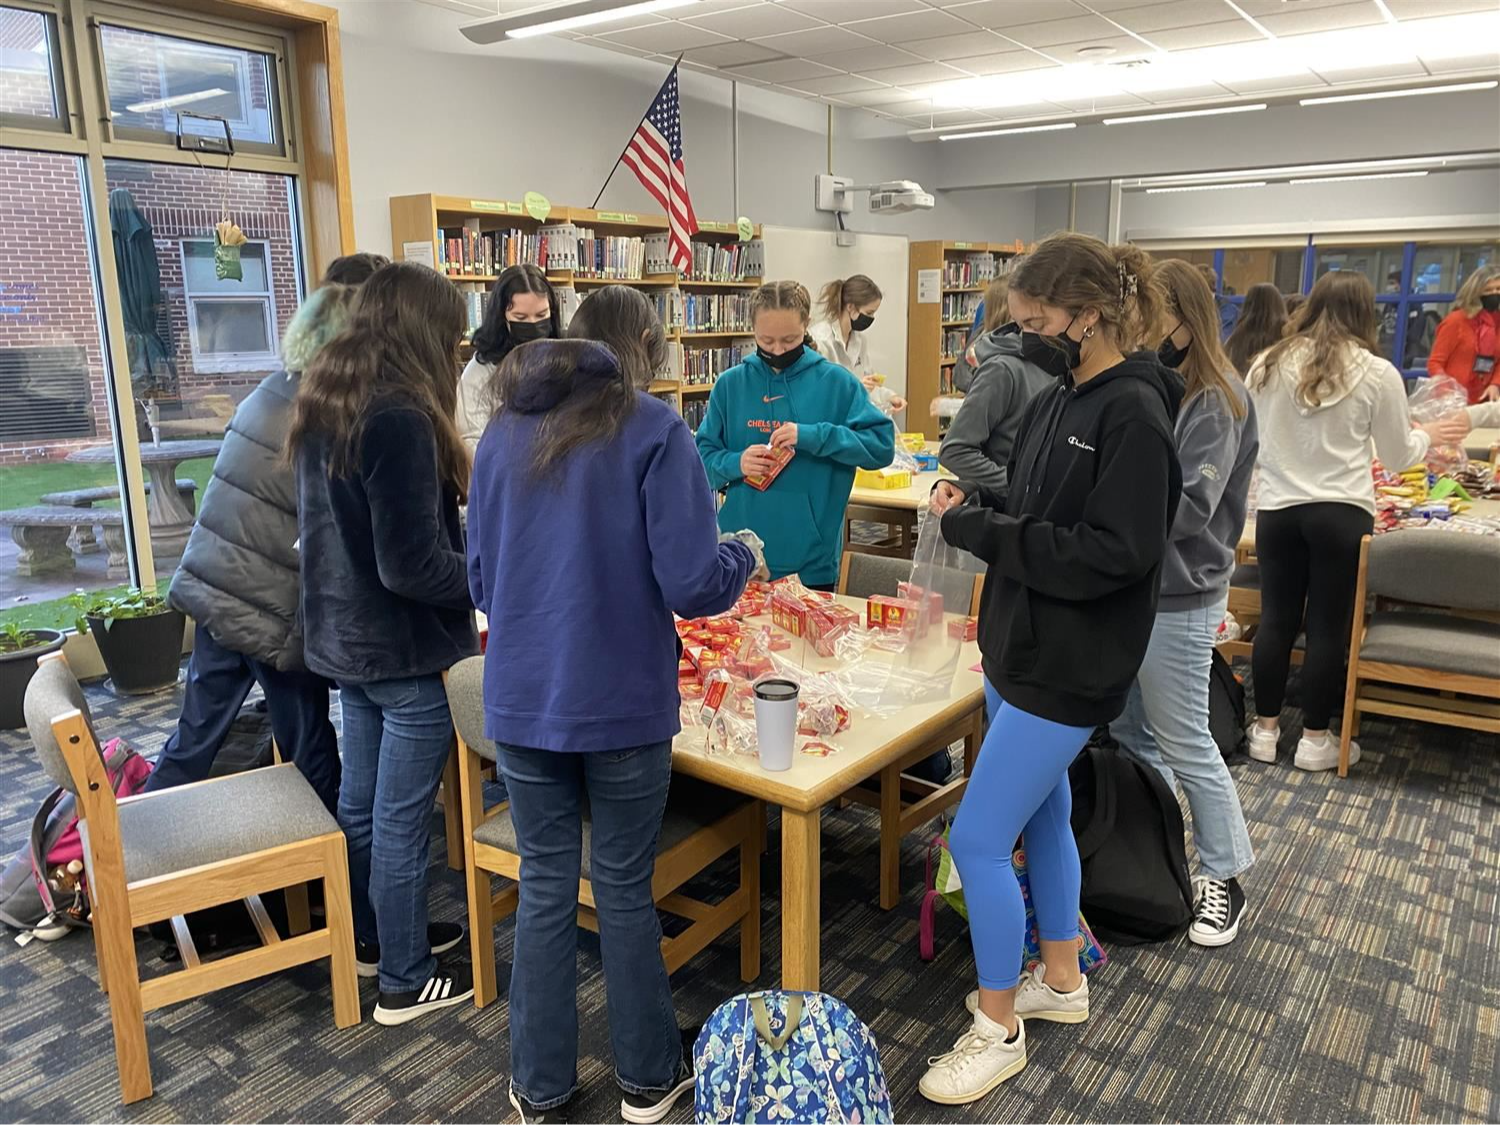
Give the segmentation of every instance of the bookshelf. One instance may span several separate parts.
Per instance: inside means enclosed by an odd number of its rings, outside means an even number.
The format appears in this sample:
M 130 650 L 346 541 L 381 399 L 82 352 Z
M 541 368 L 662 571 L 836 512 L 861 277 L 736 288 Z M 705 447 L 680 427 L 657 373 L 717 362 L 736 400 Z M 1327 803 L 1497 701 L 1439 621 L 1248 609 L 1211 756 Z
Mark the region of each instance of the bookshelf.
M 1019 240 L 1012 243 L 956 241 L 917 241 L 910 244 L 908 320 L 907 399 L 912 403 L 908 417 L 914 422 L 920 417 L 928 438 L 940 438 L 940 420 L 931 417 L 925 406 L 936 396 L 954 393 L 952 378 L 957 356 L 964 346 L 978 304 L 989 283 L 1007 270 L 1010 259 L 1025 251 L 1025 245 Z
M 753 351 L 747 304 L 764 271 L 760 226 L 754 226 L 751 240 L 741 243 L 735 222 L 702 221 L 693 236 L 694 270 L 684 278 L 666 260 L 667 216 L 554 206 L 544 220 L 533 219 L 519 201 L 477 199 L 428 193 L 390 198 L 393 257 L 429 265 L 450 277 L 466 298 L 471 331 L 481 320 L 490 289 L 503 267 L 523 261 L 542 265 L 559 298 L 564 326 L 591 289 L 615 283 L 639 288 L 654 301 L 669 335 L 669 364 L 649 392 L 669 401 L 695 425 L 714 380 L 735 353 Z

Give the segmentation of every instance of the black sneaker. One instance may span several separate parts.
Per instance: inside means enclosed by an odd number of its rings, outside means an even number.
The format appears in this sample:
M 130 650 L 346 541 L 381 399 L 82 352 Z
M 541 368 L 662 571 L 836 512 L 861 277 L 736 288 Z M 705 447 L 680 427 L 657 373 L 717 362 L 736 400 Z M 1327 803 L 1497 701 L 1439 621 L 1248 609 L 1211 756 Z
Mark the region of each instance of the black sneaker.
M 1227 945 L 1235 939 L 1244 913 L 1246 902 L 1245 896 L 1236 879 L 1222 880 L 1199 877 L 1193 880 L 1195 896 L 1194 916 L 1189 932 L 1190 941 L 1201 946 L 1216 947 Z
M 693 1089 L 695 1082 L 693 1051 L 700 1028 L 680 1030 L 683 1048 L 677 1075 L 672 1085 L 662 1092 L 647 1094 L 623 1092 L 620 1110 L 623 1121 L 635 1125 L 654 1125 L 668 1115 L 683 1094 Z
M 427 934 L 433 955 L 438 955 L 459 945 L 465 937 L 465 928 L 457 923 L 437 922 L 428 924 Z M 376 978 L 379 972 L 380 948 L 378 943 L 355 942 L 356 974 L 363 978 Z
M 509 1101 L 516 1110 L 523 1125 L 534 1123 L 541 1125 L 565 1125 L 569 1120 L 569 1102 L 546 1109 L 537 1109 L 516 1093 L 512 1085 L 508 1092 Z
M 381 992 L 374 1013 L 375 1022 L 387 1026 L 394 1026 L 418 1018 L 427 1012 L 459 1004 L 473 997 L 472 970 L 465 964 L 437 970 L 418 990 L 399 992 Z

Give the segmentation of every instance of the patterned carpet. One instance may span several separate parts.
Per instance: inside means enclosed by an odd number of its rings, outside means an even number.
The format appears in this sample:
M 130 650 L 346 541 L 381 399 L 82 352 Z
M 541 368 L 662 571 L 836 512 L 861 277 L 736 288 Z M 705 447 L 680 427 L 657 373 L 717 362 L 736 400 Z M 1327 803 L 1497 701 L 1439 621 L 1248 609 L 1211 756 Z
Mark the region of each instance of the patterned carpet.
M 1500 1114 L 1500 773 L 1494 737 L 1372 718 L 1362 733 L 1365 758 L 1348 782 L 1291 768 L 1289 724 L 1282 763 L 1234 765 L 1260 862 L 1246 880 L 1252 911 L 1237 943 L 1213 952 L 1186 943 L 1116 949 L 1092 982 L 1093 1020 L 1085 1026 L 1033 1025 L 1029 1069 L 978 1104 L 953 1111 L 926 1103 L 915 1091 L 927 1055 L 946 1049 L 964 1022 L 961 1003 L 974 978 L 965 932 L 952 912 L 940 913 L 938 959 L 924 965 L 916 952 L 923 842 L 908 840 L 901 906 L 886 914 L 876 907 L 876 835 L 870 814 L 856 807 L 826 817 L 824 841 L 824 988 L 846 1000 L 877 1034 L 899 1121 L 1494 1121 Z M 326 971 L 308 967 L 147 1016 L 156 1095 L 132 1107 L 120 1106 L 108 1016 L 86 934 L 55 943 L 0 949 L 0 1119 L 30 1121 L 502 1121 L 515 1119 L 505 1099 L 509 1030 L 505 997 L 482 1013 L 468 1006 L 393 1030 L 372 1023 L 373 986 L 363 981 L 365 1023 L 342 1033 L 333 1027 Z M 617 1121 L 596 938 L 581 934 L 581 1097 L 574 1102 L 574 1121 Z M 35 756 L 19 734 L 0 733 L 0 840 L 16 848 L 45 787 Z M 724 938 L 673 977 L 681 1021 L 697 1021 L 739 988 L 735 940 Z M 175 694 L 122 702 L 91 688 L 100 727 L 154 753 L 176 713 Z M 778 857 L 765 860 L 765 984 L 779 973 Z M 463 919 L 462 883 L 435 862 L 432 871 L 433 915 Z M 502 925 L 497 936 L 502 976 L 507 972 L 512 930 Z M 149 972 L 160 943 L 138 942 Z M 692 1119 L 685 1101 L 670 1120 Z

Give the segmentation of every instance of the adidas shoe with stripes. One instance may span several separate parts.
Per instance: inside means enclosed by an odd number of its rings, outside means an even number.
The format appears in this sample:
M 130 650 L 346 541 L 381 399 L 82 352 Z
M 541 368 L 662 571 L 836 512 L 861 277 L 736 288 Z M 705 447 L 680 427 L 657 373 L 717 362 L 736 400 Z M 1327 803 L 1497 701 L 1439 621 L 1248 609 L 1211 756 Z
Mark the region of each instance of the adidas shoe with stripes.
M 420 989 L 402 992 L 381 992 L 374 1013 L 375 1022 L 388 1026 L 398 1025 L 420 1017 L 428 1012 L 453 1006 L 473 998 L 472 970 L 466 965 L 436 970 Z

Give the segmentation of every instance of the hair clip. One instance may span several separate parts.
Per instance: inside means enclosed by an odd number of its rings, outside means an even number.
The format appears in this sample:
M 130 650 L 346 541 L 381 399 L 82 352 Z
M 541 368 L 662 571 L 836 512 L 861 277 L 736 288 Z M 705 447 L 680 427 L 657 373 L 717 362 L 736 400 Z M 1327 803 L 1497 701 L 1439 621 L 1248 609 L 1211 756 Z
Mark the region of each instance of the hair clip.
M 1129 273 L 1121 262 L 1117 267 L 1120 290 L 1120 302 L 1123 307 L 1128 298 L 1136 296 L 1138 289 L 1138 279 L 1135 274 Z

